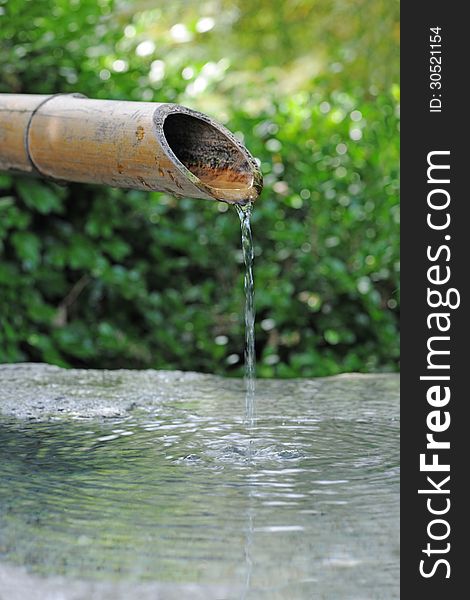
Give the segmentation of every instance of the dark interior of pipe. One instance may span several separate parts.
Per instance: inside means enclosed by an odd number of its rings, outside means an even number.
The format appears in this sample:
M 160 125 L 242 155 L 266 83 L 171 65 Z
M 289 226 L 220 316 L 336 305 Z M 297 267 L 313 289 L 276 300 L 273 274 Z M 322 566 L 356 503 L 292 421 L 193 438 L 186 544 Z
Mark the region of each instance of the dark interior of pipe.
M 217 189 L 245 189 L 251 187 L 253 180 L 252 168 L 238 147 L 218 129 L 205 121 L 186 114 L 175 113 L 167 116 L 163 125 L 164 134 L 170 148 L 181 163 L 205 184 Z

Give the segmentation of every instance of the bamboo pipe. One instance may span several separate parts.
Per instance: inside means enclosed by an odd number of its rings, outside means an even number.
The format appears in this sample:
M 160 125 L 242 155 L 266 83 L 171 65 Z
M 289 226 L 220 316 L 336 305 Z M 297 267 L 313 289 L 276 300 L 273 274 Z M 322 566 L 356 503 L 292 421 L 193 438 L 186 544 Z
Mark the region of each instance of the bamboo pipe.
M 256 162 L 246 148 L 224 127 L 205 115 L 176 104 L 89 99 L 77 94 L 45 96 L 32 95 L 0 94 L 0 170 L 30 174 L 49 178 L 59 182 L 69 181 L 104 184 L 116 187 L 161 191 L 175 195 L 244 204 L 257 198 L 262 188 L 262 177 Z

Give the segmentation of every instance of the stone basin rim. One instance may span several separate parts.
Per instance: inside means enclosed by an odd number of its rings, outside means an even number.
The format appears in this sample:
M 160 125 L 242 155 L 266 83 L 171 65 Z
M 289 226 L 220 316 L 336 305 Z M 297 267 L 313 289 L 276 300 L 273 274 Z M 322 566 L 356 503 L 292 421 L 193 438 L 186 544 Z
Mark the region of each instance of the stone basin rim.
M 168 402 L 175 403 L 192 399 L 192 391 L 198 386 L 208 394 L 213 405 L 223 406 L 223 394 L 240 397 L 241 408 L 244 389 L 241 379 L 188 371 L 175 371 L 146 369 L 140 370 L 118 369 L 114 370 L 78 369 L 68 369 L 44 363 L 10 363 L 0 365 L 0 416 L 30 420 L 44 420 L 70 418 L 118 418 L 128 415 L 135 410 L 151 410 Z M 392 403 L 397 403 L 399 374 L 393 373 L 365 374 L 361 373 L 346 373 L 329 377 L 284 379 L 262 379 L 258 388 L 261 401 L 282 385 L 288 395 L 300 387 L 303 393 L 314 399 L 318 393 L 332 389 L 337 401 L 344 386 L 360 386 L 361 382 L 368 381 L 390 391 Z M 361 402 L 361 393 L 358 389 L 356 402 Z

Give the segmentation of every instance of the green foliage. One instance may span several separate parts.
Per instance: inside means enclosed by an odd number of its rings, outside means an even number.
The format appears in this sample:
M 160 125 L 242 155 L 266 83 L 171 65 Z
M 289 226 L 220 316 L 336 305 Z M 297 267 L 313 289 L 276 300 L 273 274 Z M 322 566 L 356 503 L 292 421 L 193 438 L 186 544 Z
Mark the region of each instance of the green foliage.
M 241 2 L 189 3 L 183 10 L 157 2 L 130 4 L 91 0 L 55 1 L 0 0 L 0 92 L 30 93 L 81 92 L 92 97 L 180 102 L 212 114 L 244 137 L 245 144 L 261 162 L 266 187 L 254 211 L 258 375 L 283 377 L 328 375 L 344 371 L 396 370 L 398 357 L 398 101 L 395 3 L 315 0 L 281 3 L 293 7 L 276 13 L 276 4 L 262 2 L 258 13 Z M 236 374 L 242 373 L 243 327 L 243 274 L 238 217 L 227 205 L 187 199 L 177 200 L 167 195 L 72 184 L 63 188 L 47 182 L 0 174 L 0 361 L 31 360 L 86 367 L 154 367 Z M 273 51 L 255 54 L 248 52 L 260 36 Z M 350 22 L 332 19 L 354 5 L 358 8 Z M 320 41 L 311 57 L 307 49 L 314 38 Z M 390 36 L 376 37 L 387 23 Z M 308 43 L 296 33 L 304 25 Z

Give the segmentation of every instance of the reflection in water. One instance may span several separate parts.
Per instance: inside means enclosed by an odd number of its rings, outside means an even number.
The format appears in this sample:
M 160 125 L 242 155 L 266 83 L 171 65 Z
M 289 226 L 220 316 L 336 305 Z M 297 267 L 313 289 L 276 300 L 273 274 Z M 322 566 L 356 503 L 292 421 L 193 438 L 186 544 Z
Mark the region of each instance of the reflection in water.
M 4 418 L 0 431 L 0 559 L 11 564 L 25 564 L 31 572 L 43 575 L 65 574 L 71 578 L 120 582 L 165 582 L 228 586 L 232 595 L 213 596 L 207 591 L 206 598 L 398 598 L 398 435 L 397 380 L 393 375 L 310 381 L 265 382 L 257 395 L 258 418 L 251 431 L 247 431 L 239 410 L 241 397 L 235 385 L 208 395 L 192 381 L 185 394 L 181 389 L 178 398 L 115 419 L 33 422 Z
M 247 514 L 247 521 L 245 543 L 244 551 L 246 568 L 245 582 L 242 595 L 242 600 L 246 600 L 249 596 L 253 563 L 252 554 L 253 535 L 254 529 L 253 527 L 254 511 L 251 501 L 251 491 L 248 496 L 250 501 L 246 512 Z

